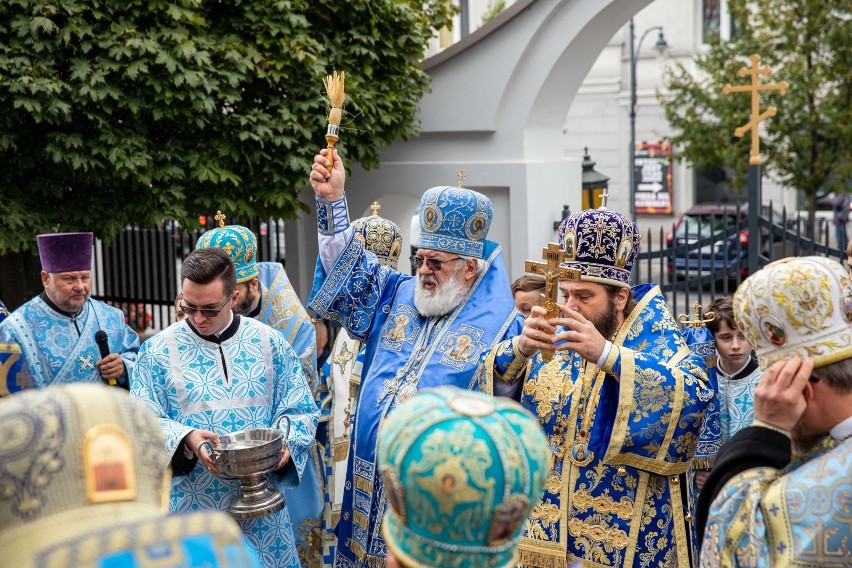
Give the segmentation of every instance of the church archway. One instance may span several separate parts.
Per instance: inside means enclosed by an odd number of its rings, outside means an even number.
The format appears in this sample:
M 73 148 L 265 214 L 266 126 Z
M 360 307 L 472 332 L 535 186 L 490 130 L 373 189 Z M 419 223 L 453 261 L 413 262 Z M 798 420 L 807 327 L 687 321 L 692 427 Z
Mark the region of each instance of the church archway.
M 581 156 L 565 156 L 562 150 L 563 123 L 578 88 L 601 51 L 617 31 L 652 0 L 522 0 L 461 41 L 423 63 L 432 77 L 432 92 L 424 97 L 420 108 L 421 136 L 407 140 L 400 140 L 383 150 L 381 168 L 367 172 L 355 164 L 347 181 L 347 195 L 350 211 L 368 211 L 369 204 L 380 195 L 406 194 L 417 203 L 424 190 L 435 185 L 453 185 L 458 171 L 464 169 L 468 175 L 464 185 L 500 200 L 497 190 L 506 193 L 506 219 L 495 219 L 489 237 L 501 241 L 512 278 L 521 275 L 525 258 L 537 258 L 544 244 L 554 239 L 553 225 L 566 203 L 574 210 L 580 208 Z M 291 278 L 304 298 L 310 286 L 317 246 L 314 220 L 309 217 L 288 225 L 288 253 L 291 239 L 297 240 L 300 253 Z M 410 210 L 390 219 L 407 226 L 411 216 Z M 627 206 L 626 196 L 612 196 L 613 207 Z M 308 187 L 304 201 L 313 205 L 313 195 Z

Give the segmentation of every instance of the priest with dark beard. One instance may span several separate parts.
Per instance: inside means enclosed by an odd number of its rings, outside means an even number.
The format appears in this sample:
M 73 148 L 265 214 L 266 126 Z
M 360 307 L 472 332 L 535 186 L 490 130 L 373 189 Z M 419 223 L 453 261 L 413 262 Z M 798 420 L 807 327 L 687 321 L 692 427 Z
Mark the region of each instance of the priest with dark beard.
M 637 227 L 628 217 L 604 208 L 575 212 L 562 223 L 559 234 L 566 257 L 561 266 L 572 277 L 559 282 L 562 299 L 560 316 L 548 320 L 542 307 L 534 306 L 521 335 L 493 348 L 487 369 L 498 381 L 522 384 L 522 404 L 538 417 L 546 433 L 555 463 L 540 502 L 532 510 L 520 547 L 520 566 L 566 566 L 578 561 L 584 565 L 630 567 L 695 565 L 695 532 L 686 498 L 685 474 L 695 451 L 702 419 L 712 395 L 702 360 L 690 352 L 658 286 L 647 283 L 630 288 L 631 270 L 641 243 Z M 540 350 L 554 352 L 546 361 Z
M 388 506 L 376 462 L 377 433 L 384 417 L 419 390 L 446 385 L 492 393 L 492 387 L 479 361 L 491 347 L 520 333 L 524 320 L 515 308 L 500 246 L 486 238 L 492 219 L 492 204 L 486 196 L 462 187 L 435 187 L 424 192 L 419 208 L 420 234 L 417 253 L 410 258 L 415 276 L 400 274 L 383 265 L 352 233 L 344 192 L 345 175 L 342 162 L 336 152 L 332 164 L 325 149 L 315 157 L 309 180 L 315 192 L 320 252 L 309 306 L 324 318 L 336 321 L 366 346 L 358 408 L 352 432 L 342 512 L 337 530 L 338 543 L 335 566 L 383 566 L 388 549 L 380 528 Z

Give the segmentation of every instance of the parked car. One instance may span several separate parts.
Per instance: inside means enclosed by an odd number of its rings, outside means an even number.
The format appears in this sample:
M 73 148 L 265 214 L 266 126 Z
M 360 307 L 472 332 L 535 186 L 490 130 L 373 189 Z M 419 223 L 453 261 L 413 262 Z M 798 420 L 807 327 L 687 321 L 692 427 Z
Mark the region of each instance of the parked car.
M 668 261 L 669 282 L 697 279 L 714 274 L 716 282 L 726 279 L 738 283 L 748 275 L 747 266 L 749 236 L 748 231 L 748 206 L 728 203 L 708 203 L 697 205 L 682 214 L 675 224 L 673 231 L 669 231 L 666 236 L 667 247 L 686 247 L 675 251 Z M 770 210 L 769 206 L 763 206 L 761 214 L 769 217 Z M 769 243 L 764 242 L 761 247 L 765 255 L 769 248 Z M 702 240 L 707 241 L 701 246 L 692 246 Z M 773 218 L 778 220 L 782 219 L 778 213 L 774 213 Z

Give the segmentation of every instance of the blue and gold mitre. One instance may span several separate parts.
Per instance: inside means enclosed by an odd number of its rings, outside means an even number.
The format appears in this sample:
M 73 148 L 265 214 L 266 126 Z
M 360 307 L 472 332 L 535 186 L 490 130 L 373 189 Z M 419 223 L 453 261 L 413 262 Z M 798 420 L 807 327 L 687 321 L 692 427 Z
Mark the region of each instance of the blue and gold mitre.
M 257 247 L 257 240 L 255 234 L 248 228 L 238 225 L 225 226 L 224 221 L 225 217 L 221 211 L 217 211 L 216 219 L 219 223 L 219 227 L 205 232 L 199 238 L 196 244 L 196 249 L 217 248 L 222 249 L 229 257 L 235 266 L 237 283 L 243 283 L 258 277 L 259 272 L 256 265 Z
M 390 550 L 404 565 L 461 568 L 486 566 L 493 567 L 516 566 L 522 528 L 533 504 L 538 502 L 543 484 L 551 469 L 551 456 L 539 421 L 514 401 L 450 387 L 422 390 L 393 411 L 383 423 L 379 431 L 378 458 L 385 492 L 390 506 L 384 520 L 382 530 Z
M 427 249 L 443 251 L 483 259 L 485 241 L 492 219 L 492 204 L 487 197 L 477 192 L 461 187 L 442 186 L 428 189 L 422 197 L 419 210 L 420 228 L 420 237 L 417 247 Z
M 558 233 L 558 240 L 567 257 L 561 266 L 565 268 L 577 269 L 581 270 L 581 280 L 629 288 L 632 268 L 641 243 L 637 225 L 624 215 L 607 209 L 603 206 L 597 209 L 589 209 L 573 213 L 561 223 Z
M 372 215 L 358 219 L 351 223 L 356 236 L 361 240 L 363 246 L 378 257 L 381 264 L 396 270 L 402 245 L 402 235 L 398 226 L 393 222 L 378 215 L 378 211 L 381 206 L 376 200 L 371 206 L 373 211 Z

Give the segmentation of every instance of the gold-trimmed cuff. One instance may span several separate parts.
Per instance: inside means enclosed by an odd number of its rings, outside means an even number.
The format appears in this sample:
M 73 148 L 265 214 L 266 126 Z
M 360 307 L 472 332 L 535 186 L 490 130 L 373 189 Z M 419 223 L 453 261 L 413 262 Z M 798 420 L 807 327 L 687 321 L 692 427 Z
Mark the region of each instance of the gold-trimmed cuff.
M 621 355 L 621 346 L 616 345 L 613 343 L 609 353 L 601 369 L 606 373 L 612 375 L 618 380 L 621 378 L 614 374 L 614 368 L 616 363 Z
M 494 379 L 506 384 L 515 384 L 525 376 L 527 371 L 527 365 L 529 358 L 522 353 L 519 349 L 520 335 L 509 340 L 512 350 L 512 359 L 508 364 L 504 373 L 499 373 L 495 367 Z

